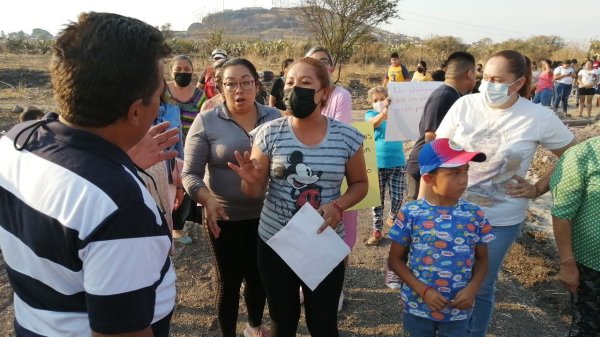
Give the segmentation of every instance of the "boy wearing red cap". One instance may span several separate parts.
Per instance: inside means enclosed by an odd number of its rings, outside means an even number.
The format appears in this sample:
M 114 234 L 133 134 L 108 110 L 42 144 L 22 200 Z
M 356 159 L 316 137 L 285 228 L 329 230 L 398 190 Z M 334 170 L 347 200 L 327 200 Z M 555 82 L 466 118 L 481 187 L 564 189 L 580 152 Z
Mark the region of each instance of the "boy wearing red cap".
M 389 234 L 392 241 L 388 261 L 389 266 L 400 278 L 404 283 L 401 293 L 405 308 L 404 323 L 404 336 L 425 337 L 465 336 L 467 332 L 467 323 L 472 311 L 475 297 L 487 271 L 487 243 L 493 239 L 492 227 L 484 216 L 483 212 L 477 205 L 461 199 L 462 195 L 467 187 L 469 161 L 482 162 L 486 159 L 485 154 L 478 152 L 467 152 L 459 146 L 448 139 L 437 139 L 429 143 L 425 144 L 419 155 L 420 172 L 428 188 L 424 198 L 407 203 L 402 207 Z

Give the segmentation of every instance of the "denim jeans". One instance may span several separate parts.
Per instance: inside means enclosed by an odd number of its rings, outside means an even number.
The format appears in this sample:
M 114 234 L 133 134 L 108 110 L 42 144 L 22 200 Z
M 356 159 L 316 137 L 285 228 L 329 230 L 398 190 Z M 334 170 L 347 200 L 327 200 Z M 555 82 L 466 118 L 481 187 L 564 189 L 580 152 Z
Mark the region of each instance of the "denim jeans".
M 556 84 L 556 95 L 554 100 L 554 104 L 553 106 L 556 111 L 558 108 L 559 103 L 562 103 L 562 109 L 563 113 L 567 113 L 567 104 L 569 96 L 571 91 L 572 85 L 568 84 L 565 84 L 558 82 Z
M 404 315 L 403 330 L 403 337 L 460 337 L 465 336 L 468 320 L 463 320 L 448 322 L 440 322 L 416 316 L 411 314 L 405 313 Z
M 504 226 L 493 226 L 493 232 L 496 238 L 492 241 L 488 243 L 488 256 L 489 268 L 485 279 L 480 288 L 475 300 L 475 304 L 473 312 L 468 324 L 467 333 L 467 337 L 485 337 L 488 326 L 492 316 L 495 300 L 495 284 L 505 256 L 508 250 L 520 234 L 523 223 L 516 224 L 518 225 Z
M 544 89 L 540 92 L 535 94 L 534 98 L 533 99 L 533 103 L 537 104 L 541 103 L 542 106 L 550 106 L 552 97 L 554 93 L 554 92 L 553 88 L 547 88 L 545 89 Z

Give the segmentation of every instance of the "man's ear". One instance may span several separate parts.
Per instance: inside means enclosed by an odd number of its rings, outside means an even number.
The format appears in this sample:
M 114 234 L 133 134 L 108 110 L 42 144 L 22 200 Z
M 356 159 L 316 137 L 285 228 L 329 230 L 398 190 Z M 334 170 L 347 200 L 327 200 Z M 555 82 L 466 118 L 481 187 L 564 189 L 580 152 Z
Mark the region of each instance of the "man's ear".
M 142 112 L 143 103 L 141 97 L 133 102 L 132 103 L 129 108 L 127 113 L 126 120 L 131 124 L 135 126 L 139 126 L 141 123 L 140 117 Z

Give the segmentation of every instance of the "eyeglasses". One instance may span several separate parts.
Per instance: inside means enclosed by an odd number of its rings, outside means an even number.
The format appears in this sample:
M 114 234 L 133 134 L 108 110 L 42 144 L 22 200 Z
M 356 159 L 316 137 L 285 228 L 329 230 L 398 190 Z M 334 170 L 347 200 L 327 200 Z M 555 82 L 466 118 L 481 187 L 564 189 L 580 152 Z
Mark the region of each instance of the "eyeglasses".
M 252 80 L 246 80 L 248 81 L 243 81 L 238 83 L 234 82 L 229 82 L 223 83 L 223 86 L 226 91 L 231 92 L 235 92 L 239 85 L 243 91 L 244 90 L 250 90 L 254 88 L 254 81 Z

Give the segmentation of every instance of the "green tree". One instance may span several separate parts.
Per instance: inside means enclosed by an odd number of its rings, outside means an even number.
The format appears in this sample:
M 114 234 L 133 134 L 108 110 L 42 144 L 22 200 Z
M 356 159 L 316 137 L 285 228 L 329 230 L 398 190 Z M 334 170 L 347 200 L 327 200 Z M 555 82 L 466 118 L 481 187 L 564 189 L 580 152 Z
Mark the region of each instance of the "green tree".
M 157 28 L 161 31 L 161 32 L 165 40 L 169 40 L 173 38 L 174 36 L 174 32 L 172 31 L 172 27 L 171 23 L 166 23 Z
M 39 40 L 51 40 L 53 37 L 53 35 L 47 31 L 43 29 L 39 28 L 34 28 L 32 31 L 31 38 Z
M 393 0 L 302 0 L 300 8 L 305 24 L 319 44 L 326 48 L 332 53 L 334 66 L 350 58 L 355 45 L 364 37 L 372 32 L 376 26 L 398 16 L 396 7 L 399 1 Z
M 478 41 L 471 44 L 467 50 L 470 53 L 474 56 L 477 61 L 483 63 L 492 55 L 497 51 L 496 46 L 493 42 L 491 38 L 483 38 Z
M 557 51 L 566 47 L 565 41 L 560 37 L 552 35 L 548 36 L 544 35 L 540 35 L 538 36 L 534 36 L 525 40 L 525 46 L 523 52 L 534 61 L 548 58 Z
M 462 39 L 456 37 L 450 36 L 436 36 L 422 41 L 421 45 L 424 50 L 424 54 L 426 54 L 431 57 L 432 56 L 438 60 L 443 60 L 447 58 L 451 53 L 458 51 L 463 51 L 467 49 L 467 45 L 463 43 Z
M 23 31 L 21 30 L 17 32 L 12 32 L 8 34 L 8 38 L 10 39 L 17 40 L 24 40 L 28 38 L 28 35 Z
M 592 56 L 600 57 L 600 40 L 593 40 L 595 41 L 591 41 L 590 46 L 588 52 L 589 55 Z

